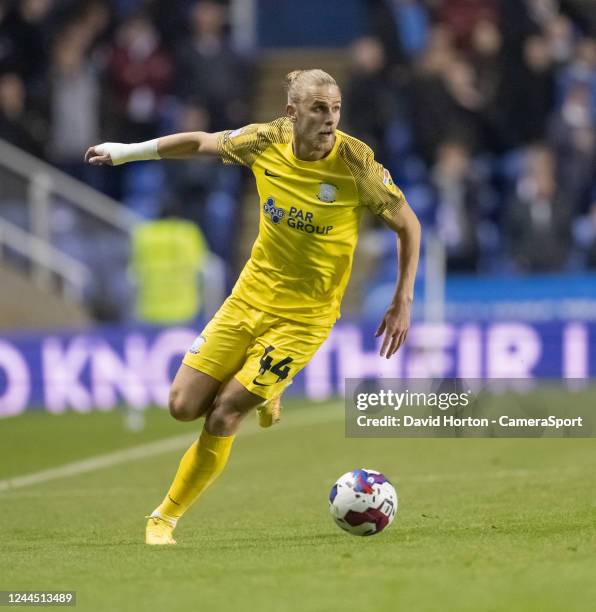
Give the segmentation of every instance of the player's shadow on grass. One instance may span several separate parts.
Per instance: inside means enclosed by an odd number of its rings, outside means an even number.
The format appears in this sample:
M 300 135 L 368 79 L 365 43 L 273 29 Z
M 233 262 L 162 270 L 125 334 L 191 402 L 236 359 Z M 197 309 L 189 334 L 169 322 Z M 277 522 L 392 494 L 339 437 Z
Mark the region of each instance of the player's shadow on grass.
M 251 537 L 237 537 L 231 538 L 227 536 L 220 538 L 199 534 L 186 533 L 180 537 L 178 546 L 162 548 L 172 549 L 183 548 L 187 549 L 200 546 L 202 551 L 211 550 L 217 551 L 226 550 L 236 550 L 240 548 L 249 549 L 278 548 L 282 547 L 293 548 L 298 548 L 302 546 L 308 546 L 312 548 L 313 544 L 325 542 L 332 542 L 343 537 L 342 533 L 335 534 L 329 533 L 311 534 L 305 535 L 273 536 L 269 535 L 265 536 L 260 535 Z M 111 541 L 94 541 L 90 540 L 70 541 L 68 546 L 86 548 L 111 548 L 116 545 L 136 547 L 140 545 L 145 546 L 141 539 L 122 539 Z
M 215 532 L 205 533 L 199 529 L 195 531 L 188 528 L 177 534 L 178 545 L 171 547 L 153 547 L 157 549 L 189 549 L 199 547 L 204 551 L 228 551 L 241 549 L 252 550 L 265 549 L 294 548 L 324 546 L 340 543 L 351 543 L 361 539 L 369 540 L 372 538 L 355 538 L 343 533 L 339 528 L 336 533 L 327 531 L 314 533 L 286 535 L 282 534 L 274 535 L 258 531 L 249 536 L 241 536 L 229 531 L 223 531 L 220 537 Z M 87 538 L 69 541 L 68 545 L 77 548 L 109 549 L 116 545 L 130 547 L 146 546 L 143 542 L 143 538 L 126 538 L 98 541 L 95 534 Z M 421 525 L 419 532 L 425 532 Z M 408 530 L 416 533 L 416 528 Z

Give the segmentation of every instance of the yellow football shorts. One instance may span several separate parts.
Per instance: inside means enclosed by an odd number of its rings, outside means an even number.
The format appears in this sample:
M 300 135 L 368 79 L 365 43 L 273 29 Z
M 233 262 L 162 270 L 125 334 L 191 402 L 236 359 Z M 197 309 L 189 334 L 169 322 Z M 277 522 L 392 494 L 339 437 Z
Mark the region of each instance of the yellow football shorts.
M 260 310 L 232 295 L 225 302 L 197 338 L 183 359 L 183 363 L 222 382 L 234 377 L 251 392 L 265 399 L 271 399 L 280 395 L 291 382 L 293 378 L 309 361 L 331 332 L 331 326 L 315 326 L 289 320 Z

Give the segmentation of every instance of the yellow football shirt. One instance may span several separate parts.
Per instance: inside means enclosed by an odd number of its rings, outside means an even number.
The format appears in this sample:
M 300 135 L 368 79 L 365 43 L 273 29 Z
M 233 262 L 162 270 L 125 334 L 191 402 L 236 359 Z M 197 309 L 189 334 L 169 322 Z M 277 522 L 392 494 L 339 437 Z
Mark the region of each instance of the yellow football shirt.
M 340 304 L 351 270 L 361 214 L 366 207 L 379 215 L 397 211 L 405 200 L 403 194 L 394 184 L 388 171 L 374 159 L 373 151 L 366 144 L 338 130 L 333 149 L 323 160 L 303 161 L 294 156 L 292 144 L 292 124 L 286 117 L 264 124 L 253 124 L 239 130 L 222 132 L 218 142 L 218 149 L 224 162 L 249 166 L 255 176 L 260 202 L 260 217 L 259 232 L 250 257 L 233 290 L 233 294 L 265 312 L 309 324 L 332 325 L 340 315 Z

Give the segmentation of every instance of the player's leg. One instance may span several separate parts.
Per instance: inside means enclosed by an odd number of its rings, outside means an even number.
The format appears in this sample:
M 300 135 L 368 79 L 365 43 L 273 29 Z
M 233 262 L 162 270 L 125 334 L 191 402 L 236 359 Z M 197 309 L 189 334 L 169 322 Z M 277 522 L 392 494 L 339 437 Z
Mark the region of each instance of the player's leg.
M 242 420 L 249 411 L 264 401 L 264 399 L 250 392 L 233 378 L 223 386 L 206 418 L 203 430 L 199 438 L 187 451 L 181 461 L 177 475 L 167 495 L 158 510 L 161 516 L 176 521 L 183 515 L 191 504 L 222 472 L 227 462 L 235 434 Z
M 178 519 L 213 481 L 219 476 L 227 462 L 236 431 L 247 413 L 264 402 L 279 397 L 295 375 L 309 360 L 328 335 L 330 329 L 301 325 L 269 315 L 260 318 L 258 327 L 264 326 L 265 332 L 245 352 L 245 362 L 231 381 L 222 386 L 207 416 L 205 426 L 199 440 L 193 444 L 184 456 L 174 482 L 162 504 L 156 513 L 159 518 L 151 519 L 148 525 L 147 542 L 159 544 L 174 543 L 171 533 Z M 205 342 L 206 348 L 214 338 L 212 333 Z M 149 531 L 160 531 L 154 539 Z M 201 354 L 209 362 L 206 352 Z
M 191 421 L 203 416 L 210 408 L 223 382 L 185 364 L 181 364 L 172 384 L 169 400 L 169 407 L 171 415 L 178 420 L 185 421 Z M 177 521 L 176 515 L 179 505 L 175 497 L 191 476 L 198 445 L 196 441 L 185 453 L 180 463 L 172 485 L 161 504 L 155 509 L 148 521 L 146 532 L 146 543 L 151 544 L 175 544 L 172 533 Z
M 242 421 L 251 410 L 267 401 L 266 399 L 247 390 L 245 386 L 233 377 L 223 388 L 216 398 L 212 409 L 206 417 L 203 433 L 207 432 L 211 437 L 234 437 Z
M 250 392 L 237 381 L 233 379 L 224 385 L 221 391 L 216 397 L 211 410 L 207 416 L 203 430 L 198 440 L 187 450 L 180 463 L 178 471 L 165 499 L 152 515 L 147 526 L 146 539 L 147 544 L 175 544 L 172 534 L 177 522 L 189 508 L 199 497 L 219 476 L 227 463 L 236 432 L 243 418 L 258 405 L 263 403 L 264 399 Z
M 170 414 L 176 419 L 182 421 L 191 421 L 203 416 L 209 411 L 222 384 L 220 380 L 183 363 L 180 367 L 172 383 L 169 399 L 169 406 Z
M 245 305 L 229 298 L 189 349 L 173 382 L 169 401 L 170 411 L 173 417 L 185 421 L 194 420 L 211 410 L 224 381 L 230 378 L 242 365 L 246 357 L 246 349 L 252 342 L 252 330 L 256 314 L 247 309 Z M 226 463 L 233 438 L 219 440 L 205 432 L 186 452 L 182 458 L 172 484 L 162 502 L 153 512 L 147 525 L 146 542 L 150 544 L 168 544 L 175 543 L 172 537 L 172 531 L 178 519 L 192 502 L 217 475 Z

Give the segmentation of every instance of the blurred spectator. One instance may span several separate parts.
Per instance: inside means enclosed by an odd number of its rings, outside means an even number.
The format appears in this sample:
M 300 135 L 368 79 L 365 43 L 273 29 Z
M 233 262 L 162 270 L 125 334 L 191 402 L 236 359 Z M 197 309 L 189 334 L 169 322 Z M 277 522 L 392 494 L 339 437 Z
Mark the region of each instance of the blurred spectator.
M 549 130 L 550 140 L 556 155 L 557 167 L 557 182 L 566 202 L 574 214 L 579 214 L 585 210 L 590 188 L 595 176 L 596 160 L 596 120 L 589 85 L 576 81 L 567 91 L 560 108 L 553 116 Z
M 368 4 L 371 16 L 372 32 L 382 45 L 389 64 L 392 65 L 405 62 L 422 52 L 426 46 L 429 34 L 430 24 L 430 17 L 425 3 L 420 0 L 373 0 Z
M 518 271 L 531 273 L 560 271 L 566 263 L 570 244 L 570 209 L 557 185 L 555 173 L 555 160 L 552 150 L 544 145 L 535 145 L 527 150 L 523 171 L 515 187 L 515 191 L 508 205 L 507 217 L 508 221 L 507 227 L 509 250 Z
M 446 246 L 448 271 L 473 271 L 477 269 L 479 253 L 478 234 L 481 212 L 481 204 L 486 188 L 473 170 L 469 151 L 465 144 L 454 140 L 441 143 L 437 153 L 437 160 L 431 171 L 431 180 L 436 199 L 436 222 L 438 235 Z
M 438 21 L 445 25 L 453 35 L 453 40 L 456 47 L 463 50 L 468 50 L 471 46 L 475 29 L 478 23 L 482 21 L 487 21 L 493 23 L 497 23 L 498 19 L 498 2 L 495 0 L 445 0 L 439 4 L 436 13 Z
M 157 31 L 149 19 L 144 14 L 137 14 L 122 23 L 116 33 L 116 41 L 107 64 L 107 78 L 115 98 L 117 114 L 116 118 L 120 126 L 117 131 L 119 139 L 125 142 L 134 142 L 146 140 L 157 136 L 164 96 L 169 93 L 174 77 L 174 65 L 170 56 L 163 48 Z
M 466 142 L 471 151 L 476 151 L 482 141 L 484 108 L 487 101 L 478 86 L 475 73 L 470 63 L 461 56 L 457 54 L 452 45 L 450 33 L 442 28 L 435 28 L 432 33 L 429 46 L 416 67 L 410 93 L 413 125 L 417 138 L 418 150 L 427 162 L 432 162 L 439 145 L 446 140 L 453 137 Z
M 494 97 L 497 91 L 502 69 L 501 63 L 502 37 L 500 32 L 496 24 L 487 20 L 482 20 L 476 24 L 472 33 L 472 37 L 470 51 L 470 59 L 477 75 L 479 88 L 482 90 L 485 96 Z
M 249 67 L 242 57 L 233 50 L 224 33 L 226 10 L 221 4 L 208 0 L 204 0 L 193 5 L 190 12 L 191 36 L 178 48 L 179 84 L 178 89 L 183 99 L 199 100 L 208 110 L 215 131 L 243 125 L 248 121 L 248 106 L 250 98 L 250 74 Z
M 544 36 L 532 35 L 523 42 L 523 54 L 520 63 L 507 65 L 499 95 L 504 111 L 504 124 L 506 144 L 510 147 L 528 144 L 544 137 L 548 118 L 554 102 L 554 71 L 548 41 Z
M 13 71 L 18 73 L 27 81 L 34 82 L 43 77 L 47 67 L 47 43 L 48 33 L 45 21 L 52 6 L 54 0 L 22 0 L 14 3 L 8 2 L 0 2 L 0 71 Z
M 354 135 L 363 140 L 376 151 L 378 157 L 382 159 L 386 158 L 384 151 L 384 141 L 388 125 L 394 120 L 397 113 L 397 99 L 388 83 L 384 72 L 385 60 L 383 48 L 377 39 L 370 37 L 355 40 L 351 50 L 351 74 L 348 82 L 344 89 L 344 94 L 346 113 L 346 121 Z
M 100 41 L 105 42 L 103 39 L 108 35 L 111 18 L 110 6 L 106 0 L 89 0 L 83 3 L 75 19 L 81 26 L 82 31 L 87 34 L 89 44 L 92 45 L 96 44 Z
M 592 111 L 592 115 L 596 115 L 596 40 L 586 39 L 578 40 L 573 56 L 567 65 L 566 65 L 559 70 L 558 86 L 558 95 L 559 101 L 563 98 L 567 89 L 575 83 L 583 83 L 587 85 L 590 95 L 590 100 L 589 105 Z
M 573 228 L 574 240 L 582 256 L 582 264 L 592 269 L 596 269 L 596 183 L 593 190 L 593 201 L 586 215 L 578 218 L 575 223 Z
M 43 150 L 43 143 L 45 135 L 45 127 L 41 118 L 26 108 L 26 92 L 23 80 L 18 74 L 8 73 L 0 76 L 0 137 L 34 155 L 41 157 Z
M 545 31 L 546 36 L 549 46 L 551 58 L 556 65 L 562 65 L 569 61 L 573 53 L 575 41 L 573 26 L 572 22 L 566 17 L 562 15 L 557 15 L 546 24 Z
M 503 81 L 502 35 L 494 21 L 482 20 L 477 22 L 472 33 L 470 60 L 474 72 L 476 86 L 482 99 L 482 106 L 480 113 L 484 132 L 483 137 L 483 148 L 493 151 L 502 151 L 504 143 L 502 135 L 504 118 L 502 108 L 502 102 L 499 97 Z
M 235 255 L 234 243 L 240 183 L 240 169 L 232 166 L 223 166 L 217 158 L 202 157 L 190 160 L 181 160 L 166 164 L 166 174 L 169 193 L 163 214 L 171 214 L 197 223 L 205 235 L 211 251 L 215 253 L 228 263 L 232 263 Z M 211 119 L 206 109 L 198 104 L 188 103 L 180 109 L 175 131 L 208 131 Z
M 531 21 L 539 28 L 544 29 L 552 19 L 558 15 L 559 7 L 559 0 L 522 0 L 522 3 L 516 2 L 522 5 L 521 7 L 522 11 L 526 11 Z
M 64 170 L 81 179 L 88 178 L 99 173 L 89 172 L 89 166 L 83 163 L 82 154 L 90 144 L 100 141 L 100 88 L 95 67 L 86 56 L 86 49 L 91 31 L 82 24 L 76 23 L 68 26 L 56 40 L 51 54 L 52 68 L 49 74 L 49 102 L 50 136 L 47 156 Z
M 436 147 L 443 140 L 446 127 L 445 114 L 449 105 L 448 95 L 445 90 L 441 76 L 454 56 L 454 50 L 452 46 L 449 32 L 443 28 L 437 26 L 432 30 L 427 47 L 415 64 L 415 70 L 409 91 L 411 113 L 411 117 L 416 138 L 416 147 L 427 163 L 432 161 Z
M 205 205 L 208 194 L 214 189 L 217 172 L 218 159 L 209 157 L 200 157 L 195 159 L 181 160 L 166 164 L 167 183 L 170 193 L 166 207 L 167 210 L 178 217 L 194 220 L 202 227 L 206 227 L 205 210 Z M 175 132 L 209 131 L 210 118 L 207 110 L 201 105 L 188 103 L 179 109 L 177 120 L 174 126 Z

